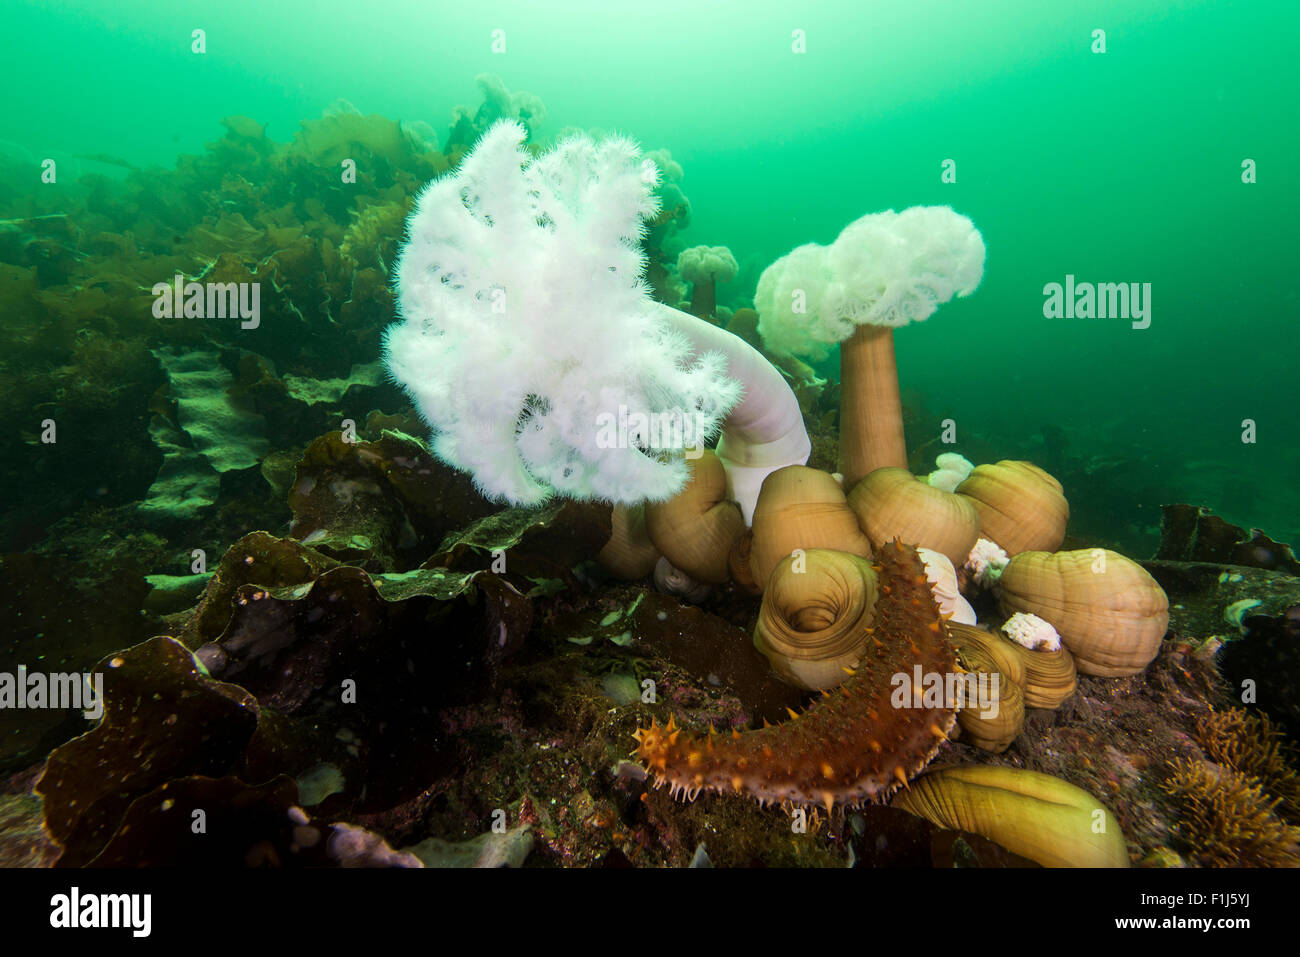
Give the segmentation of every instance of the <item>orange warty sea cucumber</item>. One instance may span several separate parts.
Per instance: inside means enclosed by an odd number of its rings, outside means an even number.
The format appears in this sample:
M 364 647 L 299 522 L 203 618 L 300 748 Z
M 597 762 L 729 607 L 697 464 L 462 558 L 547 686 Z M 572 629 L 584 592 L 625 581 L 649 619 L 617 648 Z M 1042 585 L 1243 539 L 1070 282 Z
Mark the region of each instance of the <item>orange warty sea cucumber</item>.
M 930 761 L 954 723 L 956 711 L 949 701 L 937 707 L 893 708 L 891 679 L 900 672 L 912 676 L 918 663 L 924 673 L 952 674 L 957 665 L 944 620 L 929 590 L 923 565 L 914 548 L 895 541 L 884 546 L 878 557 L 882 586 L 873 635 L 865 656 L 841 688 L 818 699 L 788 722 L 755 730 L 727 734 L 701 733 L 676 727 L 674 722 L 637 729 L 637 756 L 645 763 L 659 787 L 667 782 L 674 795 L 693 799 L 702 791 L 747 793 L 760 801 L 831 807 L 884 799 Z

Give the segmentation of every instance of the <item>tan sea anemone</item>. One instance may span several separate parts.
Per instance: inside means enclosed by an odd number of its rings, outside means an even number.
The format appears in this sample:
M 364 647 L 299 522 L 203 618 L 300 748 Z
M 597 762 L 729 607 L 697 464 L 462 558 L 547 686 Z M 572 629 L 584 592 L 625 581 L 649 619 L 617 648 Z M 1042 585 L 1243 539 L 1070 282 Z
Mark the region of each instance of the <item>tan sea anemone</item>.
M 1155 657 L 1168 627 L 1168 600 L 1163 590 L 1140 565 L 1112 551 L 1099 548 L 1053 553 L 1024 551 L 1012 558 L 1000 578 L 1001 604 L 1004 613 L 1026 612 L 1042 618 L 1056 628 L 1081 673 L 1111 677 L 1132 675 L 1143 671 Z
M 1013 644 L 1000 636 L 971 625 L 949 622 L 948 627 L 950 640 L 960 653 L 965 648 L 978 648 L 990 658 L 996 667 L 1012 681 L 1020 686 L 1026 683 L 1026 674 L 1022 658 Z
M 1026 707 L 1054 710 L 1071 697 L 1077 686 L 1077 671 L 1073 657 L 1065 646 L 1052 651 L 1032 650 L 1007 642 L 1020 658 L 1024 669 L 1025 677 L 1024 683 Z
M 742 591 L 751 595 L 759 595 L 762 591 L 754 576 L 751 564 L 751 551 L 753 539 L 752 529 L 747 528 L 733 545 L 728 557 L 728 568 L 733 583 Z
M 713 451 L 705 450 L 700 457 L 690 462 L 690 477 L 682 491 L 668 501 L 648 503 L 646 507 L 646 526 L 650 539 L 671 564 L 700 583 L 720 584 L 728 579 L 728 556 L 733 545 L 744 531 L 745 525 L 739 507 L 727 499 L 726 475 L 721 461 Z
M 1025 694 L 1026 674 L 1024 664 L 1015 647 L 1002 637 L 974 626 L 950 621 L 948 625 L 949 636 L 963 666 L 973 673 L 999 674 L 997 707 L 968 707 L 958 713 L 958 721 L 968 739 L 978 747 L 998 753 L 1006 749 L 1022 730 L 1026 707 Z
M 1090 794 L 1060 779 L 1036 772 L 996 766 L 969 766 L 930 772 L 911 782 L 910 788 L 899 793 L 891 803 L 944 828 L 965 830 L 986 837 L 1013 852 L 1047 867 L 1129 867 L 1125 837 L 1112 813 Z
M 979 518 L 974 506 L 968 499 L 932 486 L 902 468 L 881 468 L 875 470 L 850 490 L 848 502 L 873 548 L 896 538 L 908 544 L 925 547 L 944 554 L 957 567 L 964 563 L 980 534 Z
M 1031 650 L 1018 644 L 1002 635 L 949 621 L 949 633 L 953 644 L 960 650 L 974 645 L 990 655 L 1000 671 L 1022 688 L 1024 707 L 1054 710 L 1072 695 L 1077 685 L 1076 669 L 1068 650 L 1062 647 L 1055 650 Z
M 784 680 L 807 691 L 834 688 L 844 683 L 847 671 L 858 664 L 870 639 L 878 594 L 877 577 L 869 561 L 858 556 L 826 549 L 811 549 L 802 555 L 790 556 L 780 562 L 768 581 L 754 634 L 754 644 Z
M 976 627 L 957 625 L 967 633 L 962 637 L 953 631 L 954 626 L 949 624 L 950 636 L 956 649 L 959 661 L 968 674 L 966 697 L 956 719 L 963 732 L 963 740 L 996 754 L 1004 751 L 1023 730 L 1025 709 L 1022 685 L 1014 679 L 1017 674 L 1023 679 L 1023 669 L 1017 656 L 971 636 L 969 632 L 980 632 Z
M 969 499 L 977 509 L 982 535 L 1000 546 L 1011 556 L 1024 551 L 1055 551 L 1063 543 L 1069 516 L 1069 507 L 1059 482 L 1047 472 L 1029 462 L 1005 460 L 992 465 L 979 465 L 957 488 L 957 493 Z
M 712 591 L 712 586 L 701 582 L 671 564 L 666 557 L 660 557 L 654 568 L 653 575 L 657 589 L 666 594 L 675 595 L 692 604 L 697 604 L 705 600 Z
M 776 566 L 797 549 L 825 548 L 845 552 L 865 558 L 871 556 L 871 547 L 836 480 L 828 473 L 803 466 L 788 466 L 771 473 L 764 481 L 754 513 L 750 565 L 754 579 L 760 588 L 764 588 Z
M 661 554 L 650 539 L 646 529 L 644 505 L 627 506 L 620 503 L 613 507 L 611 519 L 611 537 L 595 558 L 604 570 L 613 577 L 624 580 L 634 580 L 650 576 Z

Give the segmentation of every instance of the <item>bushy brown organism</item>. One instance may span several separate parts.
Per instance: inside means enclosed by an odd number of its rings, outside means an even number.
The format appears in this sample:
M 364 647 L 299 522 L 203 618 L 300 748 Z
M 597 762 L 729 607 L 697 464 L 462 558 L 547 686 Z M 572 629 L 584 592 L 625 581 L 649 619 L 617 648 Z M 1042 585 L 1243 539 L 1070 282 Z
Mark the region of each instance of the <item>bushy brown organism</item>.
M 1300 777 L 1292 765 L 1294 750 L 1288 743 L 1282 731 L 1263 713 L 1253 713 L 1241 708 L 1232 708 L 1222 711 L 1212 711 L 1208 719 L 1196 726 L 1196 737 L 1209 759 L 1258 781 L 1269 795 L 1278 799 L 1278 813 L 1289 822 L 1300 822 Z
M 1202 762 L 1179 759 L 1172 766 L 1173 773 L 1163 785 L 1164 790 L 1181 802 L 1180 836 L 1200 861 L 1210 866 L 1300 867 L 1300 828 L 1287 825 L 1276 811 L 1281 799 L 1268 797 L 1261 783 L 1230 768 L 1216 769 Z

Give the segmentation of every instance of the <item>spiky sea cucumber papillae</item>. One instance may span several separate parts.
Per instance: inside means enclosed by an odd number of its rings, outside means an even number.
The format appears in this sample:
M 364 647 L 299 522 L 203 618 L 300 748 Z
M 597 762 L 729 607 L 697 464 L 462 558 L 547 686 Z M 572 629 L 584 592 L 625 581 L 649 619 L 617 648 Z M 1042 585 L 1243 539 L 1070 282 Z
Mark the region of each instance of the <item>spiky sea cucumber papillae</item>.
M 916 707 L 893 707 L 894 678 L 901 673 L 911 685 L 918 664 L 923 674 L 951 675 L 957 667 L 945 624 L 929 590 L 923 563 L 913 548 L 894 541 L 880 550 L 882 593 L 867 654 L 841 688 L 822 697 L 788 722 L 742 733 L 704 734 L 675 727 L 674 721 L 637 730 L 637 755 L 655 776 L 657 787 L 667 782 L 674 794 L 693 798 L 702 790 L 747 793 L 761 801 L 830 807 L 882 800 L 922 769 L 934 755 L 954 723 L 956 711 L 949 700 L 924 708 L 921 688 L 914 687 L 910 696 Z

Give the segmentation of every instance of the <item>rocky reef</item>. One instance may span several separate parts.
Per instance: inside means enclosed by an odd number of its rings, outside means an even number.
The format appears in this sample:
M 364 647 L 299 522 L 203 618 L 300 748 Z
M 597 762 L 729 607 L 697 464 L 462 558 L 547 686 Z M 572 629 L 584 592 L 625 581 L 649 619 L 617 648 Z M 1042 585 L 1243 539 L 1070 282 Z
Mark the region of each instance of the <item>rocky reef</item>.
M 0 528 L 0 667 L 103 675 L 103 714 L 0 708 L 0 864 L 23 866 L 535 866 L 1295 866 L 1300 807 L 1294 740 L 1300 725 L 1300 569 L 1289 547 L 1191 506 L 1169 506 L 1155 558 L 1136 562 L 1117 551 L 1132 529 L 1095 518 L 1085 469 L 1047 432 L 1036 451 L 1059 458 L 1053 474 L 972 440 L 989 465 L 946 462 L 927 480 L 935 441 L 903 445 L 937 418 L 885 362 L 887 403 L 862 401 L 864 371 L 827 383 L 794 355 L 768 348 L 727 248 L 691 244 L 682 166 L 656 150 L 655 210 L 640 240 L 648 295 L 739 341 L 789 395 L 801 462 L 769 470 L 749 516 L 728 499 L 723 445 L 699 459 L 680 493 L 641 509 L 556 498 L 525 507 L 492 502 L 424 442 L 425 426 L 379 362 L 405 223 L 426 180 L 455 174 L 494 122 L 518 123 L 520 155 L 541 156 L 547 111 L 539 99 L 480 76 L 481 106 L 457 108 L 442 143 L 430 127 L 363 114 L 342 102 L 281 141 L 250 117 L 229 117 L 208 149 L 169 168 L 85 177 L 48 191 L 0 187 L 0 369 L 7 377 L 2 413 L 24 426 L 0 439 L 0 481 L 11 494 Z M 890 460 L 843 481 L 841 429 L 870 407 Z M 260 289 L 256 312 L 186 310 L 188 283 Z M 993 703 L 925 696 L 929 674 L 998 682 Z M 975 288 L 973 226 L 928 212 L 911 216 L 959 233 L 962 294 Z M 846 235 L 887 228 L 865 216 Z

